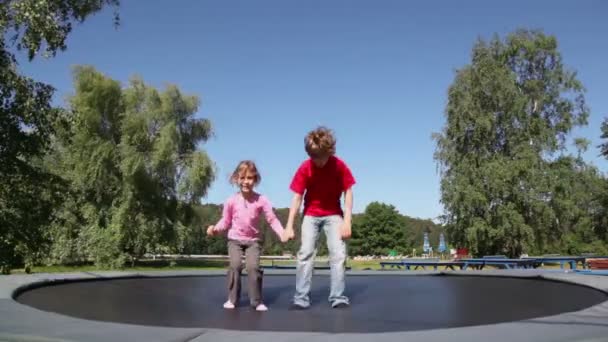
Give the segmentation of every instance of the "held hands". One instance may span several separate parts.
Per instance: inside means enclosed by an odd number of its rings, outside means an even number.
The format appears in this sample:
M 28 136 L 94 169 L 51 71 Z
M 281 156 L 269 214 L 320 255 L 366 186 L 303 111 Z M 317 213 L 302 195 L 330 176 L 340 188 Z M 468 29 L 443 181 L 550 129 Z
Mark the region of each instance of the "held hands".
M 292 227 L 288 226 L 283 230 L 283 231 L 280 236 L 280 239 L 282 243 L 284 243 L 295 237 L 295 234 Z
M 287 233 L 286 235 L 286 230 L 284 230 L 279 236 L 281 242 L 284 243 L 288 241 L 289 239 Z
M 293 229 L 294 228 L 289 226 L 284 230 L 283 235 L 285 239 L 286 240 L 282 242 L 285 242 L 289 240 L 295 238 L 295 233 Z

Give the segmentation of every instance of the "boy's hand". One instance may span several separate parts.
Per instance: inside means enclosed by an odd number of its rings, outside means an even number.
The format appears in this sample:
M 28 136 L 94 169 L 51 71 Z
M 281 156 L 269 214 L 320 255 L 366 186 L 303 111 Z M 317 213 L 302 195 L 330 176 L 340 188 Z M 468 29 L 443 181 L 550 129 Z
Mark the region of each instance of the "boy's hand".
M 216 233 L 213 231 L 214 227 L 215 226 L 211 225 L 209 226 L 208 226 L 207 230 L 207 234 L 208 236 L 212 236 Z
M 343 240 L 349 239 L 350 238 L 352 233 L 351 228 L 351 222 L 347 221 L 344 221 L 340 229 L 341 236 Z
M 293 239 L 295 237 L 295 233 L 292 227 L 287 227 L 285 230 L 284 234 L 287 239 L 288 240 Z

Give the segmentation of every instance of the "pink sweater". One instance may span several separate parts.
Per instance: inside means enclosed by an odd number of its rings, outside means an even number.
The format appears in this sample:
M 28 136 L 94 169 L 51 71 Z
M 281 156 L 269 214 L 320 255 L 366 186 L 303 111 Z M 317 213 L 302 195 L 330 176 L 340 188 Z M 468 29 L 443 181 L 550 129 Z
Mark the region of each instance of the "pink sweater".
M 214 227 L 214 231 L 221 232 L 229 229 L 228 234 L 228 239 L 246 241 L 259 240 L 260 236 L 260 215 L 263 213 L 268 223 L 272 229 L 278 236 L 282 233 L 284 229 L 281 223 L 276 216 L 269 200 L 265 196 L 255 193 L 248 201 L 239 193 L 237 193 L 226 200 L 223 209 L 222 217 Z

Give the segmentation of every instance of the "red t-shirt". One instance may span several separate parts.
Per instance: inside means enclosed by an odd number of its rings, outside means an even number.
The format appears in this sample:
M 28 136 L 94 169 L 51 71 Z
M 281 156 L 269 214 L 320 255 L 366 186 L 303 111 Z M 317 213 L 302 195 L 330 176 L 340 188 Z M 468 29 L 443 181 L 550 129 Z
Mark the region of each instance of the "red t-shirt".
M 322 168 L 317 167 L 311 159 L 304 161 L 300 166 L 296 172 L 290 186 L 291 190 L 301 195 L 305 193 L 304 198 L 304 215 L 315 216 L 343 215 L 340 199 L 343 192 L 347 190 L 355 184 L 355 180 L 348 166 L 342 160 L 335 156 L 331 156 Z

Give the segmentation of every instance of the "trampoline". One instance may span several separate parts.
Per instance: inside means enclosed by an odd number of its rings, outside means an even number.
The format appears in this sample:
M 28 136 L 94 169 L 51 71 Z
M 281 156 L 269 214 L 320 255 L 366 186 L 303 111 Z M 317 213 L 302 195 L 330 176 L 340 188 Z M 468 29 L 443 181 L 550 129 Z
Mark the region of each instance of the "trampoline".
M 267 312 L 257 312 L 248 306 L 246 279 L 242 279 L 243 285 L 240 307 L 234 310 L 224 310 L 222 305 L 226 298 L 224 274 L 182 276 L 142 277 L 62 282 L 48 286 L 32 286 L 16 292 L 15 301 L 40 310 L 88 320 L 174 328 L 203 328 L 245 331 L 274 332 L 366 333 L 400 332 L 475 326 L 517 321 L 581 310 L 608 300 L 605 292 L 586 286 L 532 277 L 518 278 L 468 275 L 444 276 L 440 274 L 408 276 L 397 274 L 376 273 L 359 275 L 347 274 L 347 293 L 353 305 L 344 309 L 332 309 L 327 301 L 330 279 L 328 275 L 314 275 L 311 294 L 312 304 L 310 309 L 302 311 L 289 310 L 295 283 L 295 275 L 275 274 L 264 275 L 264 300 L 271 310 Z

